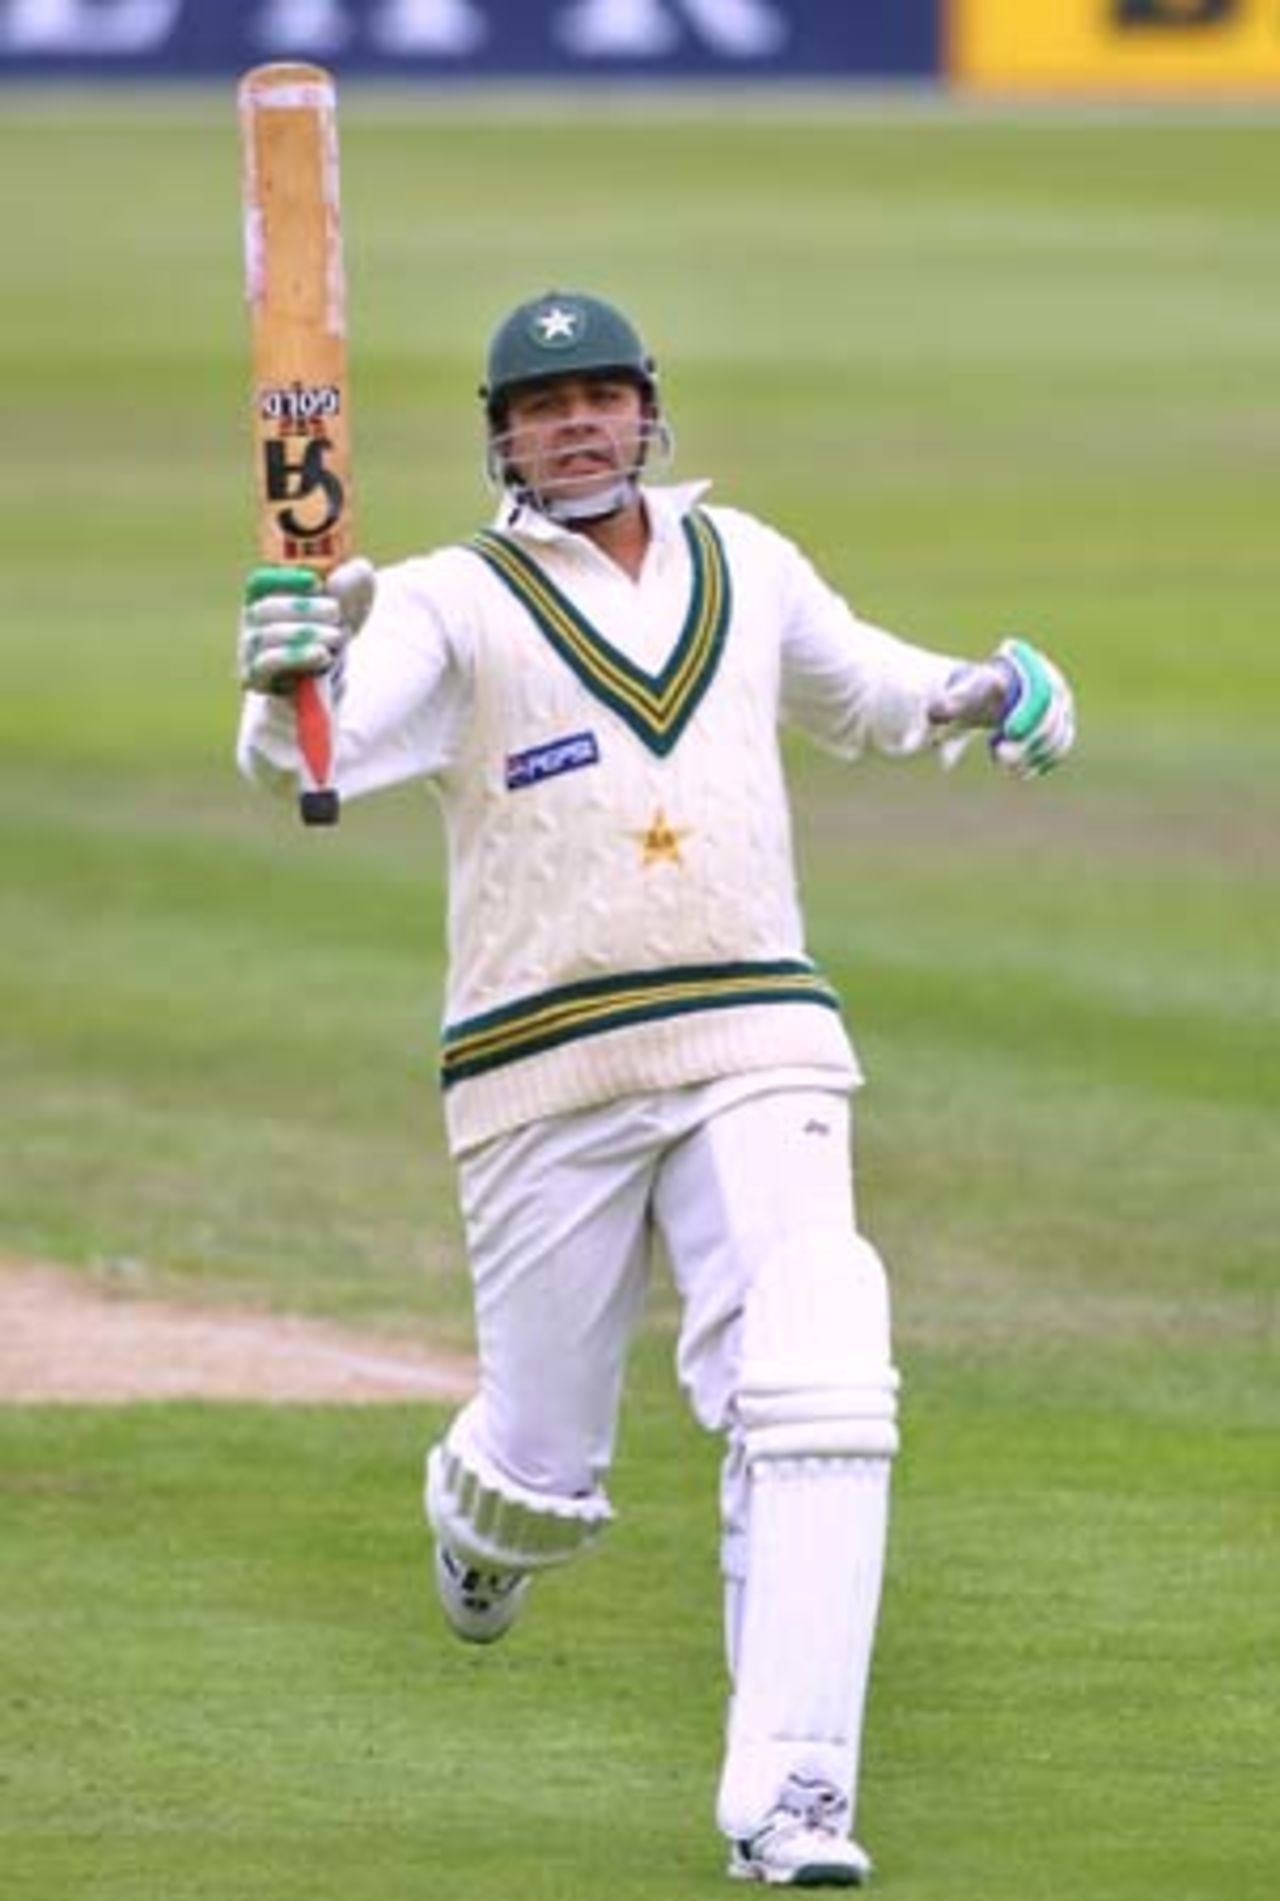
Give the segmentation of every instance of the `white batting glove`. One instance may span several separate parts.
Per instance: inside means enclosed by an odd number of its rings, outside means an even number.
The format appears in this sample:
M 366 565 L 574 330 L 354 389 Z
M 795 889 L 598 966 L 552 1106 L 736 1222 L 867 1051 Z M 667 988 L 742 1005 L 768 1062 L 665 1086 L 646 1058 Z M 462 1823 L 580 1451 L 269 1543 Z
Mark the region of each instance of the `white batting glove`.
M 238 641 L 238 670 L 242 686 L 266 694 L 288 694 L 301 676 L 339 672 L 344 649 L 361 627 L 372 604 L 376 582 L 373 564 L 359 556 L 338 566 L 324 582 L 313 570 L 298 566 L 260 566 L 248 576 Z
M 1071 750 L 1075 736 L 1074 696 L 1062 673 L 1043 655 L 1021 638 L 1003 641 L 990 661 L 956 669 L 943 692 L 927 709 L 933 724 L 951 728 L 951 735 L 943 740 L 943 760 L 950 764 L 974 729 L 992 728 L 989 749 L 995 762 L 1018 777 L 1033 778 L 1052 770 Z

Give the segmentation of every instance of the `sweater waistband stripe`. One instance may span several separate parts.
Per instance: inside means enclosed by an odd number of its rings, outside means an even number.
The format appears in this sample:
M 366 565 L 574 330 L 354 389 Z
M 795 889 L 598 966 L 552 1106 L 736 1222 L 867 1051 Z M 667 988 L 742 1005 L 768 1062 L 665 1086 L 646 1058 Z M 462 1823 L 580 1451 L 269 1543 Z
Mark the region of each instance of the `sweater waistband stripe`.
M 797 959 L 762 963 L 685 967 L 604 978 L 558 988 L 447 1027 L 443 1038 L 442 1081 L 444 1086 L 585 1037 L 692 1012 L 762 1004 L 807 1003 L 839 1011 L 838 999 L 826 980 L 809 964 Z

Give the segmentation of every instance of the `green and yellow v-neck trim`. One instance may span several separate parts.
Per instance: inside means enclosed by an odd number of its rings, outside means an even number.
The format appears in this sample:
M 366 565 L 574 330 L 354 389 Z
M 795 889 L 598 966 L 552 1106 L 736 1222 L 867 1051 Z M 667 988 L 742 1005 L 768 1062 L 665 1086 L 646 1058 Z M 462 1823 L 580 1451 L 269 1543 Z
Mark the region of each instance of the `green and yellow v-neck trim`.
M 663 668 L 655 675 L 638 666 L 603 636 L 513 539 L 490 529 L 477 532 L 468 543 L 529 613 L 549 644 L 593 696 L 615 712 L 653 753 L 663 757 L 674 748 L 712 682 L 723 653 L 731 603 L 728 569 L 719 535 L 703 511 L 693 509 L 680 521 L 691 559 L 692 583 L 688 608 L 680 634 Z

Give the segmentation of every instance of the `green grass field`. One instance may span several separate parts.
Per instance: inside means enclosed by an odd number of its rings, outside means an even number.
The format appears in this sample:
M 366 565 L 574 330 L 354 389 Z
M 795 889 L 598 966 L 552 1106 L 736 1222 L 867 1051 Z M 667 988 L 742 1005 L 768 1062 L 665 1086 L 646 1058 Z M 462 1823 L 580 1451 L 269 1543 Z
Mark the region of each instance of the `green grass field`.
M 908 1414 L 860 1817 L 888 1901 L 1271 1901 L 1280 1749 L 1277 1252 L 1280 1223 L 1278 476 L 1280 144 L 1273 121 L 820 114 L 498 112 L 352 97 L 344 132 L 364 546 L 380 560 L 466 532 L 482 508 L 475 392 L 484 337 L 510 302 L 551 282 L 594 286 L 634 308 L 660 357 L 686 473 L 795 532 L 866 615 L 930 643 L 977 654 L 1010 629 L 1042 641 L 1077 681 L 1083 735 L 1074 769 L 1036 788 L 1000 782 L 983 765 L 843 768 L 797 753 L 794 782 L 813 951 L 842 986 L 871 1079 L 858 1126 L 861 1209 L 892 1265 Z M 0 694 L 2 1253 L 102 1272 L 124 1260 L 148 1289 L 375 1321 L 465 1344 L 468 1300 L 433 1089 L 443 866 L 434 808 L 411 793 L 352 809 L 337 835 L 307 836 L 232 774 L 234 604 L 251 548 L 235 141 L 230 99 L 107 105 L 87 95 L 0 111 L 3 690 Z M 519 1636 L 490 1656 L 450 1646 L 427 1595 L 416 1489 L 432 1413 L 179 1406 L 0 1413 L 0 1859 L 7 1901 L 699 1901 L 726 1891 L 710 1817 L 722 1698 L 713 1507 L 715 1452 L 681 1416 L 669 1365 L 670 1301 L 660 1288 L 635 1362 L 608 1553 L 547 1583 Z

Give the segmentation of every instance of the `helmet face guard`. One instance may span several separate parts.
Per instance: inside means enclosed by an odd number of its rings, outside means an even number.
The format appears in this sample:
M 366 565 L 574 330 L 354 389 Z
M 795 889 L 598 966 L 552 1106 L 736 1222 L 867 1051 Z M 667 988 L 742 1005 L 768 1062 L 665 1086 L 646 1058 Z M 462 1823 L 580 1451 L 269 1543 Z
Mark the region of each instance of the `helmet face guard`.
M 670 458 L 671 434 L 660 412 L 655 365 L 626 316 L 603 300 L 586 294 L 550 292 L 518 306 L 497 329 L 488 352 L 485 382 L 481 389 L 488 425 L 487 472 L 491 481 L 561 522 L 599 519 L 617 512 L 635 497 L 640 472 L 653 445 Z M 507 426 L 510 401 L 519 393 L 568 377 L 584 379 L 603 378 L 632 382 L 640 391 L 644 418 L 637 452 L 632 458 L 616 455 L 616 481 L 604 484 L 598 474 L 585 479 L 580 494 L 569 484 L 553 494 L 545 490 L 536 470 L 517 471 L 512 458 L 515 434 Z
M 485 472 L 491 485 L 564 525 L 604 519 L 621 511 L 637 498 L 641 474 L 651 461 L 664 468 L 673 454 L 672 433 L 647 396 L 643 396 L 640 416 L 619 427 L 603 419 L 586 426 L 581 443 L 540 440 L 537 429 L 489 426 Z M 577 473 L 566 473 L 562 465 L 566 460 L 578 463 Z

